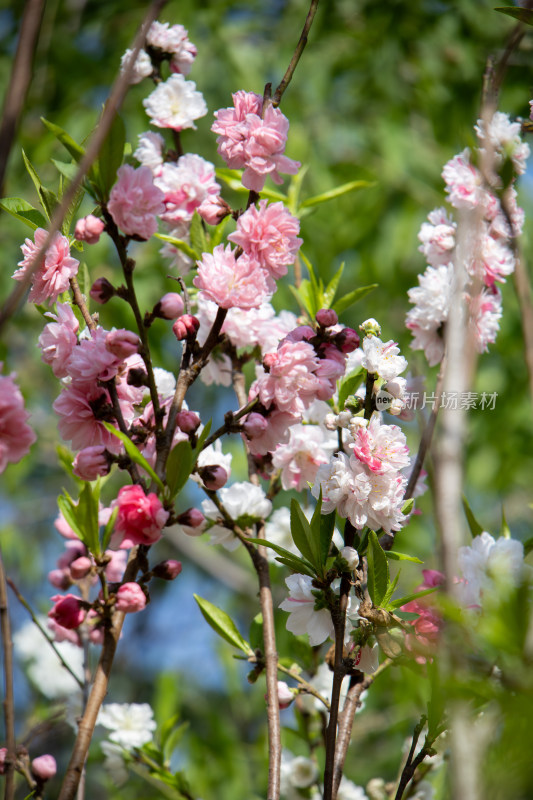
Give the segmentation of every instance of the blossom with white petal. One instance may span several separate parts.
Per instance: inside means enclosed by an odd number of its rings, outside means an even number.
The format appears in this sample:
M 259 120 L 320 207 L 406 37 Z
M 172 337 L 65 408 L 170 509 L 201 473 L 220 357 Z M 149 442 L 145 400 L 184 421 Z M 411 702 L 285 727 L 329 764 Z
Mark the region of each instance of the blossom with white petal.
M 364 355 L 361 362 L 363 367 L 370 373 L 376 374 L 381 378 L 387 381 L 394 379 L 407 368 L 407 361 L 403 356 L 399 355 L 400 351 L 396 343 L 392 340 L 385 343 L 380 340 L 377 336 L 366 336 L 363 341 L 362 346 Z
M 496 540 L 486 530 L 474 538 L 471 546 L 461 547 L 458 554 L 458 564 L 465 581 L 461 585 L 461 592 L 463 601 L 467 606 L 476 605 L 482 605 L 483 596 L 485 592 L 497 590 L 498 586 L 510 586 L 517 585 L 523 577 L 525 569 L 524 560 L 524 549 L 522 543 L 516 540 L 501 537 Z
M 165 82 L 161 82 L 151 94 L 143 102 L 146 112 L 156 126 L 180 131 L 187 128 L 196 128 L 193 121 L 206 115 L 208 110 L 202 94 L 196 90 L 196 84 L 192 81 L 188 81 L 180 74 L 173 74 Z
M 267 498 L 262 488 L 248 482 L 238 482 L 219 490 L 218 495 L 221 502 L 230 517 L 242 527 L 247 527 L 256 522 L 269 516 L 272 509 L 272 503 Z M 237 548 L 240 542 L 230 529 L 221 524 L 217 524 L 209 529 L 210 539 L 210 544 L 221 544 L 227 549 L 231 551 Z M 220 513 L 214 502 L 207 498 L 201 504 L 202 511 L 205 517 L 210 520 L 216 520 L 220 519 Z
M 156 725 L 153 715 L 153 710 L 148 703 L 139 704 L 135 703 L 129 704 L 111 703 L 102 705 L 96 722 L 111 731 L 109 737 L 110 741 L 120 745 L 126 750 L 130 751 L 134 748 L 142 747 L 142 745 L 152 740 Z

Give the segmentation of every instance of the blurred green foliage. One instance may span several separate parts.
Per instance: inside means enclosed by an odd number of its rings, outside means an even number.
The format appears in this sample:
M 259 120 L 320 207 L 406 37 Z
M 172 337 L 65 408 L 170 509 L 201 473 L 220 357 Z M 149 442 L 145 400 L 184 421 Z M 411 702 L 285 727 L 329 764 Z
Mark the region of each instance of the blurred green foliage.
M 417 248 L 417 230 L 429 211 L 444 202 L 441 168 L 448 159 L 472 142 L 487 57 L 501 55 L 514 22 L 494 12 L 487 1 L 391 0 L 322 0 L 306 49 L 281 106 L 291 123 L 287 153 L 309 167 L 302 189 L 303 199 L 356 179 L 375 185 L 318 207 L 301 221 L 305 254 L 326 283 L 344 260 L 346 264 L 339 295 L 374 282 L 380 287 L 341 318 L 354 327 L 371 315 L 381 322 L 384 339 L 397 339 L 415 372 L 428 373 L 421 353 L 411 354 L 404 320 L 408 305 L 406 292 L 426 265 Z M 218 657 L 207 651 L 178 674 L 147 667 L 131 648 L 119 657 L 110 700 L 153 702 L 160 724 L 176 712 L 191 724 L 175 752 L 176 769 L 184 767 L 196 797 L 234 800 L 266 796 L 266 735 L 264 725 L 264 683 L 247 686 L 244 669 L 223 643 Z M 22 161 L 21 147 L 54 189 L 58 175 L 50 161 L 65 154 L 40 121 L 41 115 L 64 128 L 81 143 L 95 125 L 124 51 L 129 45 L 148 3 L 135 0 L 48 0 L 40 34 L 33 77 L 3 193 L 38 202 Z M 465 493 L 482 526 L 494 533 L 499 529 L 502 502 L 513 536 L 524 539 L 531 535 L 531 400 L 528 396 L 519 314 L 511 280 L 504 288 L 504 315 L 498 340 L 480 360 L 475 390 L 498 393 L 495 411 L 471 411 Z M 61 546 L 52 525 L 56 512 L 55 499 L 65 481 L 57 466 L 55 421 L 50 408 L 58 390 L 34 345 L 44 323 L 33 307 L 23 307 L 12 322 L 0 348 L 5 371 L 16 370 L 40 438 L 30 458 L 4 472 L 0 503 L 6 520 L 1 542 L 9 569 L 37 605 L 45 607 L 50 590 L 38 580 Z M 161 19 L 184 24 L 199 52 L 190 77 L 205 96 L 210 112 L 231 104 L 231 93 L 243 88 L 261 93 L 267 80 L 276 85 L 288 64 L 308 9 L 307 0 L 169 0 Z M 429 691 L 421 668 L 388 670 L 369 694 L 356 724 L 346 774 L 360 785 L 376 775 L 393 781 L 400 765 L 402 744 L 425 709 Z M 532 788 L 522 744 L 531 715 L 532 689 L 521 674 L 526 706 L 514 693 L 507 694 L 508 714 L 494 743 L 488 776 L 494 800 L 531 797 Z M 527 118 L 532 81 L 532 41 L 528 33 L 510 62 L 501 97 L 500 109 Z M 145 309 L 173 287 L 155 242 L 136 248 L 138 292 Z M 436 547 L 429 495 L 420 502 L 421 512 L 399 536 L 398 550 L 419 555 L 434 567 Z M 6 86 L 24 4 L 0 2 L 0 85 Z M 20 245 L 29 230 L 2 213 L 2 301 L 10 291 Z M 154 797 L 154 789 L 138 778 L 116 790 L 98 769 L 89 772 L 89 794 L 126 799 Z M 183 135 L 184 148 L 221 165 L 215 147 L 210 114 Z M 122 108 L 130 143 L 149 126 L 141 104 L 148 88 L 143 84 L 132 88 Z M 233 402 L 229 393 L 198 385 L 188 404 L 205 415 L 215 406 L 219 417 Z M 155 360 L 169 368 L 178 363 L 174 340 L 158 322 L 152 327 Z M 116 274 L 118 261 L 105 241 L 90 249 L 91 278 Z M 279 649 L 311 667 L 319 655 L 288 634 L 279 618 Z M 225 597 L 226 606 L 245 634 L 257 610 L 255 600 Z M 126 311 L 117 304 L 100 308 L 102 325 L 130 326 Z M 286 742 L 295 753 L 306 752 L 305 738 L 288 710 Z M 149 638 L 149 622 L 134 622 L 127 632 L 141 652 Z M 276 307 L 297 310 L 289 288 L 291 274 L 275 296 Z M 191 567 L 200 589 L 218 602 L 219 586 Z M 402 569 L 402 584 L 407 592 L 420 582 L 418 568 L 409 563 Z M 533 210 L 531 177 L 525 175 L 521 197 L 528 218 Z M 66 728 L 45 739 L 48 749 L 65 746 Z M 178 614 L 159 587 L 153 602 L 165 604 L 171 621 Z M 32 695 L 27 704 L 37 718 L 46 711 Z M 499 642 L 485 641 L 488 661 L 499 653 Z M 527 221 L 523 240 L 528 262 L 533 254 Z M 418 430 L 413 424 L 408 433 L 412 447 L 417 448 Z M 513 663 L 523 665 L 521 648 L 516 645 Z M 237 562 L 248 571 L 247 559 L 237 555 Z M 517 776 L 512 786 L 505 784 L 509 772 Z M 428 390 L 433 388 L 435 369 L 428 377 Z M 274 597 L 283 596 L 281 576 Z M 96 746 L 91 760 L 102 761 Z M 504 769 L 510 752 L 512 769 Z

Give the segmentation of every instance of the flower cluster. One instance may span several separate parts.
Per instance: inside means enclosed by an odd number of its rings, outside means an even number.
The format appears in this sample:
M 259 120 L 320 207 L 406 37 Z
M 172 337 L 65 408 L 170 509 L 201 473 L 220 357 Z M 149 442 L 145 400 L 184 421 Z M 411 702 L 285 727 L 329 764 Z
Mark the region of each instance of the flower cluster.
M 43 247 L 48 236 L 48 232 L 41 228 L 36 228 L 33 241 L 27 237 L 21 248 L 24 257 L 22 261 L 18 262 L 20 269 L 16 270 L 12 277 L 16 280 L 21 281 L 31 272 L 31 288 L 28 301 L 37 304 L 54 303 L 62 293 L 69 289 L 69 280 L 77 274 L 79 262 L 70 256 L 70 247 L 68 238 L 57 232 L 52 236 L 50 243 L 36 268 L 35 260 L 39 252 Z

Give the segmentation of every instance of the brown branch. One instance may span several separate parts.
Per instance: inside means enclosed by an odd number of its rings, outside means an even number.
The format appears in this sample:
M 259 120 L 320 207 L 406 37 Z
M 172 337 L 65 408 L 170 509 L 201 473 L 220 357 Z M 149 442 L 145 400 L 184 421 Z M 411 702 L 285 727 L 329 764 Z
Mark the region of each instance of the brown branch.
M 362 681 L 352 677 L 350 681 L 350 686 L 344 704 L 342 712 L 339 716 L 339 720 L 337 741 L 334 765 L 333 788 L 332 794 L 333 800 L 335 800 L 342 777 L 348 748 L 350 742 L 354 719 L 357 709 L 361 704 L 360 699 L 363 692 L 367 690 L 375 679 L 375 675 L 368 675 Z
M 0 626 L 3 651 L 4 681 L 4 697 L 3 704 L 5 724 L 7 752 L 6 757 L 4 800 L 13 800 L 15 790 L 14 771 L 16 751 L 13 680 L 13 647 L 8 602 L 6 578 L 2 557 L 0 551 Z
M 272 98 L 272 105 L 279 106 L 282 96 L 287 88 L 293 76 L 294 72 L 307 43 L 308 38 L 308 34 L 315 16 L 317 9 L 319 0 L 312 0 L 308 14 L 299 40 L 289 65 L 285 73 Z
M 49 246 L 53 236 L 60 228 L 64 218 L 85 176 L 96 159 L 128 89 L 132 69 L 139 51 L 144 43 L 149 26 L 168 0 L 153 0 L 134 41 L 128 66 L 117 78 L 107 101 L 99 123 L 90 139 L 85 153 L 79 163 L 77 173 L 63 195 L 51 218 L 47 237 L 32 259 L 32 265 L 27 271 L 23 279 L 16 286 L 6 300 L 0 312 L 0 333 L 7 322 L 14 313 L 29 287 L 34 274 L 39 268 L 42 258 Z
M 78 306 L 88 328 L 92 331 L 96 330 L 97 325 L 90 313 L 80 290 L 78 282 L 76 277 L 72 277 L 69 281 L 73 297 L 73 303 Z
M 3 196 L 5 174 L 11 149 L 14 141 L 19 120 L 31 80 L 34 56 L 46 0 L 26 0 L 17 47 L 9 84 L 5 95 L 0 132 L 0 196 Z

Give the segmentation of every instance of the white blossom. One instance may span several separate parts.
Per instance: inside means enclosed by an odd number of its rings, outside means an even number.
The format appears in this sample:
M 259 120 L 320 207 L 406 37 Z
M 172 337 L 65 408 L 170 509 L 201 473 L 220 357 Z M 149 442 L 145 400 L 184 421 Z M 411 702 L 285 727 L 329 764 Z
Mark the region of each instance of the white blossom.
M 188 128 L 196 128 L 193 121 L 204 116 L 208 110 L 202 94 L 196 90 L 196 84 L 192 81 L 188 81 L 180 74 L 174 74 L 165 81 L 159 84 L 156 88 L 143 102 L 147 113 L 154 125 L 164 128 L 171 128 L 178 131 Z
M 134 157 L 144 166 L 148 166 L 154 174 L 158 174 L 163 163 L 164 138 L 159 134 L 154 132 L 148 131 L 139 135 L 139 143 L 134 153 Z
M 150 76 L 153 71 L 153 65 L 149 55 L 142 49 L 141 49 L 138 54 L 130 74 L 130 84 L 138 84 L 146 77 Z M 134 51 L 130 49 L 127 49 L 121 59 L 121 72 L 124 72 Z
M 223 506 L 232 519 L 244 528 L 255 522 L 268 517 L 272 509 L 272 503 L 267 498 L 262 488 L 248 482 L 238 482 L 219 490 L 218 495 Z M 230 551 L 235 549 L 239 546 L 240 542 L 230 529 L 221 524 L 216 524 L 209 529 L 210 539 L 210 544 L 220 544 Z M 207 498 L 202 501 L 201 507 L 205 517 L 210 520 L 216 520 L 220 518 L 220 513 L 211 499 Z
M 103 705 L 98 715 L 97 723 L 111 731 L 109 737 L 110 741 L 122 746 L 127 751 L 137 748 L 152 740 L 156 724 L 153 718 L 153 710 L 148 703 L 139 704 L 135 703 L 129 704 L 112 703 Z
M 51 699 L 68 696 L 80 689 L 74 678 L 63 665 L 51 646 L 45 644 L 43 635 L 32 621 L 29 621 L 12 636 L 16 655 L 27 664 L 26 670 L 29 678 L 42 694 Z M 83 652 L 81 648 L 69 641 L 54 642 L 56 648 L 74 673 L 83 681 Z M 48 620 L 44 617 L 39 620 L 46 627 Z
M 396 343 L 392 339 L 385 343 L 380 340 L 377 336 L 365 336 L 362 346 L 364 355 L 361 362 L 363 367 L 370 373 L 376 374 L 386 381 L 392 380 L 395 378 L 407 368 L 407 361 L 403 356 L 399 355 L 400 351 Z
M 466 606 L 482 605 L 483 595 L 487 592 L 497 591 L 498 586 L 512 586 L 517 584 L 522 578 L 524 574 L 524 551 L 522 543 L 516 540 L 502 537 L 496 540 L 487 532 L 483 532 L 474 538 L 471 546 L 461 547 L 458 554 L 458 563 L 465 582 L 461 584 L 463 601 Z

